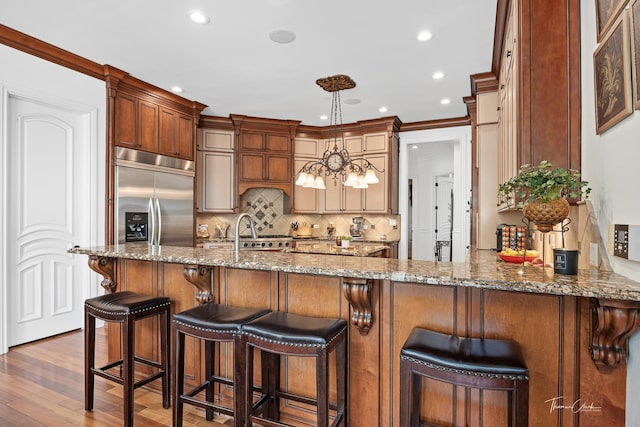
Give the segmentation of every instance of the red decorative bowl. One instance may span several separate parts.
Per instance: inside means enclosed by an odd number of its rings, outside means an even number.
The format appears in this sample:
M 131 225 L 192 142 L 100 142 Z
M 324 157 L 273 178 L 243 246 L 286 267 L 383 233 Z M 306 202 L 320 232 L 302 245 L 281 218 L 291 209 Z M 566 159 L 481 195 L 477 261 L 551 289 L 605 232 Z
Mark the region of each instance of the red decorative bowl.
M 517 263 L 530 262 L 537 258 L 539 256 L 537 255 L 534 256 L 530 255 L 525 255 L 527 256 L 519 255 L 506 255 L 501 253 L 497 253 L 498 255 L 503 261 L 511 263 Z

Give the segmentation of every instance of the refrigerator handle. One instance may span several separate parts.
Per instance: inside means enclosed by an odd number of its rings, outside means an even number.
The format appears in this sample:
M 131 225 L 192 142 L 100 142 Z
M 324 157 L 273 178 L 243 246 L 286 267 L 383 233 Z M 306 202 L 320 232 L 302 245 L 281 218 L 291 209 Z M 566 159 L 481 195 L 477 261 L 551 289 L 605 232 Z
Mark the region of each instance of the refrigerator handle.
M 160 207 L 160 203 L 158 198 L 156 198 L 155 202 L 156 206 L 157 222 L 157 236 L 156 243 L 159 247 L 161 242 L 162 226 L 162 215 Z
M 156 226 L 155 215 L 155 211 L 152 198 L 149 198 L 148 208 L 149 216 L 149 231 L 148 229 L 149 234 L 148 243 L 154 246 L 155 242 Z

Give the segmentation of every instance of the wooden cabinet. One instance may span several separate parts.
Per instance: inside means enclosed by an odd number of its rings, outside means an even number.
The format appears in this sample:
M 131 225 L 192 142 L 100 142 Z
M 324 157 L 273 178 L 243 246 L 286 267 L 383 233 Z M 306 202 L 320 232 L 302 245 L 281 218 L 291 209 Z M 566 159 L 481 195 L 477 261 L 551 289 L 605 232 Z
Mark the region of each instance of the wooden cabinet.
M 366 134 L 362 136 L 345 138 L 345 145 L 352 159 L 363 158 L 370 162 L 382 172 L 375 171 L 380 183 L 370 185 L 365 189 L 358 189 L 351 187 L 346 187 L 339 181 L 335 187 L 332 179 L 326 179 L 326 190 L 324 190 L 324 213 L 354 213 L 361 212 L 386 214 L 391 212 L 389 200 L 390 185 L 388 179 L 390 166 L 388 151 L 388 136 L 385 132 L 376 134 Z
M 319 159 L 323 152 L 324 146 L 321 141 L 316 139 L 304 138 L 296 138 L 294 149 L 294 166 L 293 171 L 294 175 L 293 179 L 297 179 L 297 173 L 308 161 L 315 161 Z M 320 195 L 323 190 L 319 190 L 312 188 L 306 188 L 295 184 L 294 189 L 294 196 L 293 209 L 295 213 L 322 213 L 321 200 Z
M 159 152 L 173 156 L 188 159 L 193 159 L 193 122 L 192 118 L 178 112 L 164 108 L 160 108 L 159 123 Z
M 236 206 L 236 201 L 234 187 L 235 165 L 234 142 L 234 131 L 223 131 L 207 129 L 202 129 L 198 134 L 198 183 L 199 191 L 198 212 L 234 213 Z
M 253 188 L 272 188 L 282 190 L 286 196 L 285 207 L 286 214 L 290 209 L 289 201 L 293 194 L 293 141 L 300 121 L 266 119 L 236 115 L 231 115 L 231 120 L 236 136 L 237 192 L 235 196 L 239 197 L 247 190 Z
M 116 122 L 115 120 L 116 134 L 115 146 L 122 146 L 155 153 L 190 160 L 194 160 L 194 120 L 192 116 L 180 112 L 160 105 L 140 97 L 134 96 L 123 92 L 116 96 L 115 106 Z
M 498 159 L 499 163 L 499 181 L 503 182 L 517 173 L 520 166 L 526 164 L 537 164 L 544 159 L 556 166 L 580 170 L 581 149 L 580 144 L 580 2 L 575 0 L 564 2 L 552 2 L 541 0 L 511 0 L 499 2 L 497 16 L 502 18 L 496 22 L 496 51 L 493 58 L 500 58 L 494 72 L 498 72 L 500 106 Z
M 290 137 L 286 135 L 261 132 L 244 132 L 241 136 L 238 150 L 239 162 L 239 177 L 240 181 L 263 181 L 273 183 L 290 183 L 292 179 L 291 157 L 292 149 Z
M 117 136 L 116 145 L 148 151 L 154 152 L 158 152 L 158 106 L 152 103 L 144 101 L 132 96 L 123 94 L 116 97 L 116 122 Z

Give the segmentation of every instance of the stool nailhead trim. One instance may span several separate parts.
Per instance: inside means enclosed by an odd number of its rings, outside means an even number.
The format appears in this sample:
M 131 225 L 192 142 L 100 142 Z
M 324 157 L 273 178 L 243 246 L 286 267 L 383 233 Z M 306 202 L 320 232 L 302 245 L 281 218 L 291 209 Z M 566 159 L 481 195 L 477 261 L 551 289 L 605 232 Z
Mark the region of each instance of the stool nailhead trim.
M 147 307 L 143 309 L 133 310 L 128 312 L 119 312 L 107 311 L 100 309 L 94 307 L 89 304 L 85 304 L 85 308 L 86 307 L 93 311 L 106 314 L 113 314 L 111 315 L 118 314 L 126 315 L 137 314 L 146 311 L 153 310 L 158 308 L 170 306 L 170 302 L 161 304 L 150 307 Z
M 528 379 L 528 376 L 524 375 L 500 374 L 496 374 L 481 372 L 449 368 L 427 362 L 404 355 L 401 355 L 401 360 L 404 360 L 438 370 L 446 372 L 450 372 L 472 376 L 492 378 L 512 380 L 523 380 Z
M 240 331 L 235 329 L 221 329 L 205 328 L 200 326 L 196 326 L 174 319 L 173 322 L 174 324 L 184 326 L 191 329 L 199 331 L 207 332 L 231 334 L 235 335 L 240 334 Z
M 306 347 L 325 348 L 335 340 L 345 333 L 348 327 L 345 327 L 337 333 L 334 337 L 326 343 L 322 344 L 308 343 L 294 343 L 281 341 L 277 340 L 269 339 L 250 333 L 242 331 L 241 333 L 247 336 L 266 342 L 281 345 L 295 347 Z

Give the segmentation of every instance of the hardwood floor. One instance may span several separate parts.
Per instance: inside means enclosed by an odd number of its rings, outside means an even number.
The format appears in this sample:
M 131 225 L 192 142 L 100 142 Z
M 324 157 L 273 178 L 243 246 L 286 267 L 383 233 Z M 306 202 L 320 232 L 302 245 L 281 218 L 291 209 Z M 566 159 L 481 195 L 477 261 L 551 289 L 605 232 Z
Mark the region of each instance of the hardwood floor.
M 110 427 L 122 426 L 122 387 L 96 376 L 94 411 L 89 413 L 84 410 L 84 377 L 83 332 L 79 330 L 43 340 L 14 347 L 6 355 L 0 355 L 0 426 L 7 427 L 67 426 Z M 135 426 L 141 427 L 172 426 L 172 410 L 162 408 L 162 399 L 159 393 L 148 388 L 142 387 L 135 391 Z M 185 404 L 184 427 L 233 425 L 228 417 L 220 416 L 208 423 L 204 418 L 204 412 Z M 101 328 L 97 330 L 96 355 L 106 354 L 106 338 Z M 96 364 L 107 363 L 97 356 Z

